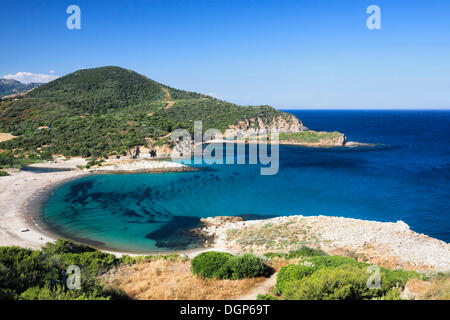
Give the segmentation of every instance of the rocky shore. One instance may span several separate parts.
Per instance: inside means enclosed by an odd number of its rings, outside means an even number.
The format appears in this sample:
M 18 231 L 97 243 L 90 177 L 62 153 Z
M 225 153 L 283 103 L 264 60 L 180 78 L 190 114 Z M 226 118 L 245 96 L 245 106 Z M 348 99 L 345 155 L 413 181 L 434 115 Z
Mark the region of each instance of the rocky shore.
M 89 170 L 89 172 L 98 173 L 141 173 L 164 172 L 169 172 L 192 171 L 196 169 L 176 162 L 157 160 L 145 161 L 147 160 L 123 160 L 121 161 L 109 161 L 104 163 L 100 166 L 97 166 Z
M 203 227 L 195 231 L 210 239 L 209 246 L 236 253 L 250 251 L 255 253 L 276 252 L 286 252 L 304 246 L 321 249 L 329 254 L 343 255 L 350 256 L 359 260 L 387 267 L 446 272 L 450 272 L 450 244 L 410 230 L 409 226 L 400 220 L 395 223 L 387 223 L 338 217 L 320 216 L 291 216 L 262 220 L 243 221 L 240 217 L 219 217 L 202 219 Z

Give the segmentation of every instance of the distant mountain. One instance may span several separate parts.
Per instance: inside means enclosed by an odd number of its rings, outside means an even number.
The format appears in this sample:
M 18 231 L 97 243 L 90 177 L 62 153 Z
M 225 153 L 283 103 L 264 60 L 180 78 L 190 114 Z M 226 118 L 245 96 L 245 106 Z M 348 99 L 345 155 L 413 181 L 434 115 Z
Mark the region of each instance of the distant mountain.
M 40 83 L 36 83 L 24 84 L 18 81 L 11 79 L 0 79 L 0 97 L 7 95 L 17 94 L 29 91 L 30 90 L 38 87 L 42 84 Z
M 194 121 L 203 120 L 203 130 L 211 128 L 239 133 L 247 130 L 253 132 L 269 127 L 275 127 L 287 132 L 295 132 L 303 129 L 302 123 L 293 115 L 276 110 L 268 106 L 246 107 L 233 104 L 197 93 L 175 89 L 152 80 L 135 72 L 117 67 L 103 67 L 94 69 L 80 70 L 43 85 L 18 99 L 7 99 L 0 103 L 0 132 L 7 132 L 19 137 L 0 144 L 0 149 L 14 149 L 29 152 L 39 149 L 68 156 L 100 157 L 129 154 L 132 149 L 141 146 L 151 149 L 156 146 L 171 145 L 168 134 L 178 128 L 188 129 L 192 134 Z M 45 126 L 46 130 L 37 130 Z

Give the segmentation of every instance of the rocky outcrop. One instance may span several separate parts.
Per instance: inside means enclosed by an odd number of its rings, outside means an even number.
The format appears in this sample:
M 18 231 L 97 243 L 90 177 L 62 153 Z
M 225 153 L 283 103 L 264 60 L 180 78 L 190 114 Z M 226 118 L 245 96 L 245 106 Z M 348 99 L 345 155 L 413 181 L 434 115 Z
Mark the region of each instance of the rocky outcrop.
M 204 235 L 215 239 L 214 247 L 227 249 L 231 252 L 249 251 L 261 254 L 272 251 L 287 251 L 297 249 L 303 245 L 321 249 L 329 254 L 348 255 L 365 262 L 391 268 L 402 268 L 412 270 L 426 270 L 432 272 L 450 272 L 450 244 L 440 240 L 412 231 L 404 221 L 389 223 L 328 216 L 290 216 L 288 217 L 280 217 L 264 220 L 242 221 L 234 221 L 235 217 L 224 217 L 203 219 L 204 227 L 201 231 Z
M 105 162 L 100 166 L 93 168 L 89 170 L 90 172 L 103 173 L 126 173 L 157 172 L 170 172 L 189 171 L 193 171 L 194 169 L 185 165 L 176 162 L 155 160 L 151 161 L 147 160 L 137 160 L 139 161 L 131 160 L 122 160 L 118 161 L 109 161 Z
M 247 119 L 238 122 L 238 124 L 229 126 L 229 127 L 224 133 L 224 138 L 249 136 L 261 134 L 266 134 L 275 131 L 281 133 L 306 131 L 308 128 L 304 126 L 302 122 L 298 118 L 293 115 L 288 114 L 284 117 L 280 116 L 277 118 L 269 119 L 259 118 L 261 117 Z

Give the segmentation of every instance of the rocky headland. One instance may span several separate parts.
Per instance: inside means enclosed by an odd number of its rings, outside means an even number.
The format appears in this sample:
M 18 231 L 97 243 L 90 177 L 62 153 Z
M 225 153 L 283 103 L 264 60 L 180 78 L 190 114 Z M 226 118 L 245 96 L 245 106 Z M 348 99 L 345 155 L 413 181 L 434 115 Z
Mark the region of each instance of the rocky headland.
M 300 216 L 279 217 L 265 220 L 244 221 L 239 217 L 220 217 L 201 219 L 203 227 L 194 231 L 209 239 L 209 246 L 236 253 L 243 252 L 252 252 L 262 254 L 268 252 L 286 252 L 305 246 L 320 249 L 329 254 L 350 256 L 358 260 L 391 268 L 399 268 L 437 272 L 450 272 L 450 244 L 440 240 L 412 231 L 407 224 L 401 221 L 394 223 L 378 222 L 339 217 L 321 216 Z

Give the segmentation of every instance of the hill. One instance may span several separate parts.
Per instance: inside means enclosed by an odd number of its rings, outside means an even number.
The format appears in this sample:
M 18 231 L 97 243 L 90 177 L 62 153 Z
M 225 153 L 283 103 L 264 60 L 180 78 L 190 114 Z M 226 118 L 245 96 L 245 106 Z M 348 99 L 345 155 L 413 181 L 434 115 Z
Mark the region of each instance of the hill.
M 19 94 L 19 93 L 26 92 L 37 87 L 41 85 L 40 83 L 35 83 L 25 84 L 15 80 L 9 79 L 0 79 L 0 97 L 8 95 Z
M 197 93 L 180 90 L 161 84 L 135 72 L 117 67 L 102 67 L 93 69 L 80 70 L 43 85 L 18 99 L 4 99 L 0 104 L 0 132 L 11 133 L 18 138 L 0 144 L 0 149 L 13 149 L 22 154 L 34 153 L 38 151 L 54 154 L 62 154 L 66 156 L 103 157 L 129 154 L 130 150 L 138 146 L 145 146 L 150 148 L 154 145 L 168 144 L 167 134 L 179 127 L 193 131 L 193 121 L 203 120 L 203 129 L 216 128 L 223 131 L 244 124 L 249 128 L 263 129 L 267 127 L 276 127 L 283 131 L 294 132 L 303 128 L 301 122 L 292 115 L 274 109 L 268 106 L 246 107 L 240 106 Z

